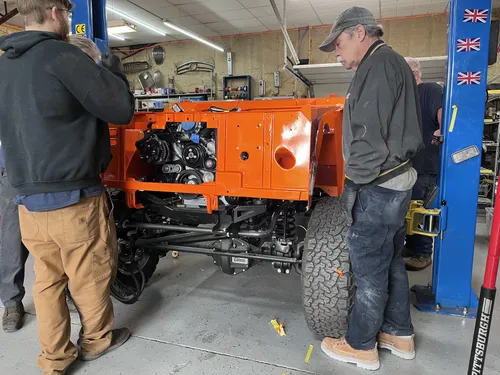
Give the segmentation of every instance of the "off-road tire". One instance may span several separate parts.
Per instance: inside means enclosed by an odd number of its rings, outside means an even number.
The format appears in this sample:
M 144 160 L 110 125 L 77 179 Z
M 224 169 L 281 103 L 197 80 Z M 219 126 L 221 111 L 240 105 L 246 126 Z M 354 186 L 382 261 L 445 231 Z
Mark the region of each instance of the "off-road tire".
M 325 197 L 320 199 L 314 208 L 309 222 L 305 240 L 302 268 L 302 297 L 306 319 L 309 329 L 318 335 L 337 338 L 345 335 L 355 294 L 354 279 L 352 275 L 347 242 L 347 227 L 340 203 L 339 198 Z

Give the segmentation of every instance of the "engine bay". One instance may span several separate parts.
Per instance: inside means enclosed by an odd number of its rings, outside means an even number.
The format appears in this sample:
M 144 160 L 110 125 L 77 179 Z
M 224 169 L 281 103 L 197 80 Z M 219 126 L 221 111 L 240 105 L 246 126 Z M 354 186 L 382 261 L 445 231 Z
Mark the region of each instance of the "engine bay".
M 144 133 L 144 138 L 135 143 L 142 159 L 149 164 L 156 167 L 153 175 L 145 176 L 144 181 L 151 182 L 176 183 L 180 184 L 197 185 L 216 181 L 217 157 L 217 130 L 210 128 L 203 122 L 167 122 L 164 129 L 152 129 L 152 123 L 148 124 L 148 128 Z

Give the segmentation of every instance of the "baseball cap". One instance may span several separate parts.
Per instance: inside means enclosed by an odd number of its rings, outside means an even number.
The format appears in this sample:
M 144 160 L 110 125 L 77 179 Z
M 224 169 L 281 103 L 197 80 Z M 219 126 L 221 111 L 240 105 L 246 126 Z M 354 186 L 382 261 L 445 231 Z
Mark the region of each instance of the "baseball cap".
M 344 10 L 336 19 L 333 25 L 329 35 L 320 46 L 319 49 L 324 52 L 333 52 L 335 49 L 335 41 L 345 29 L 356 26 L 360 24 L 366 26 L 376 26 L 377 24 L 374 16 L 368 9 L 354 6 Z

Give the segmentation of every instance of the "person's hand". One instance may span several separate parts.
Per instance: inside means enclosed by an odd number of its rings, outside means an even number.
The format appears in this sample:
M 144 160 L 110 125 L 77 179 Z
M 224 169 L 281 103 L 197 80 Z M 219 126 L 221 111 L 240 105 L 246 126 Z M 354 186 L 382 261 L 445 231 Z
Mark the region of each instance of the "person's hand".
M 119 57 L 111 52 L 112 51 L 108 50 L 102 56 L 102 65 L 109 70 L 114 73 L 123 73 L 123 69 L 121 61 Z
M 433 138 L 431 142 L 434 145 L 438 145 L 442 143 L 443 141 L 443 137 L 441 134 L 441 130 L 439 129 L 433 133 Z
M 340 201 L 346 220 L 347 226 L 351 226 L 353 222 L 353 218 L 352 213 L 356 201 L 359 188 L 360 187 L 346 177 L 343 191 L 341 196 Z

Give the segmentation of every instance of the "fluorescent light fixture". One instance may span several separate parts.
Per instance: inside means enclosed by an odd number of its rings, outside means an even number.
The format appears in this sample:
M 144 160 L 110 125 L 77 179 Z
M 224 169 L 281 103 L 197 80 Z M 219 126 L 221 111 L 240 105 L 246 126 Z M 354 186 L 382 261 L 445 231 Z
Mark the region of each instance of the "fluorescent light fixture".
M 134 32 L 136 31 L 136 26 L 123 20 L 112 20 L 108 22 L 108 32 L 115 34 L 120 34 Z
M 169 22 L 164 20 L 163 23 L 164 25 L 181 33 L 189 37 L 213 48 L 221 52 L 224 52 L 224 48 L 223 48 L 196 34 L 180 27 Z
M 111 37 L 121 41 L 125 41 L 125 38 L 122 37 L 108 32 L 108 35 Z
M 167 36 L 167 33 L 148 24 L 133 17 L 132 17 L 121 11 L 109 6 L 106 6 L 107 10 L 119 15 L 124 18 L 134 23 L 135 24 L 140 25 L 150 30 L 163 36 Z

